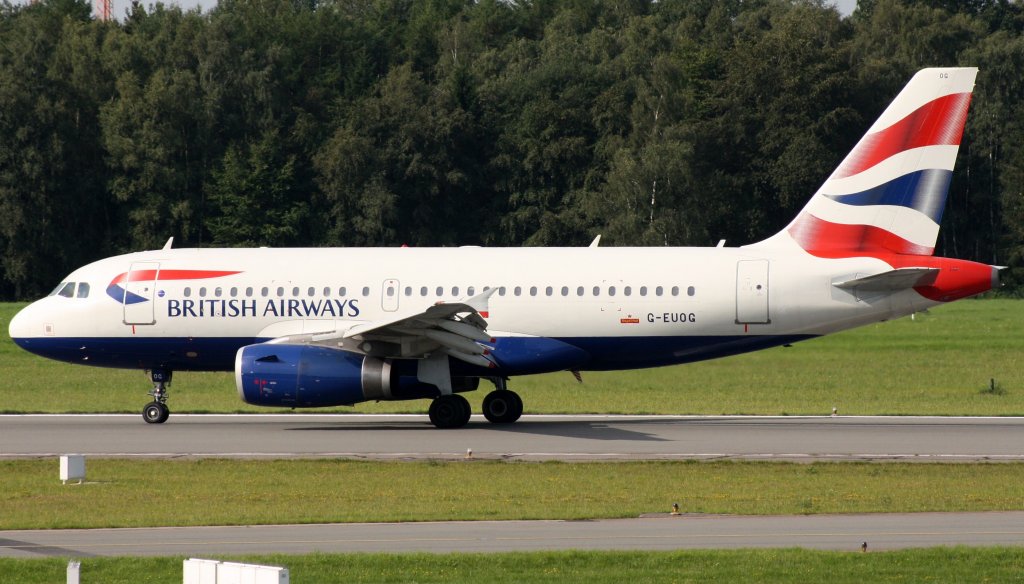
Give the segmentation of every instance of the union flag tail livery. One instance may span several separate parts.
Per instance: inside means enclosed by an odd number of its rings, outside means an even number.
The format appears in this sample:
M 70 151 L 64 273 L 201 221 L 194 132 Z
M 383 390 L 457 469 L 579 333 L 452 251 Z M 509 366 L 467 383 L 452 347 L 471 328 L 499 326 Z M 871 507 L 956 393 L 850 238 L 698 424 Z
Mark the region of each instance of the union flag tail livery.
M 769 242 L 790 238 L 801 248 L 818 257 L 838 258 L 861 255 L 882 256 L 893 254 L 932 255 L 977 73 L 977 68 L 932 68 L 918 72 L 857 144 L 789 226 Z
M 74 271 L 47 297 L 28 305 L 11 320 L 10 335 L 20 347 L 42 356 L 80 364 L 148 370 L 153 386 L 142 416 L 149 423 L 168 420 L 167 391 L 175 370 L 233 371 L 240 399 L 252 404 L 287 408 L 349 405 L 370 400 L 430 399 L 429 421 L 441 428 L 461 427 L 471 420 L 470 404 L 459 394 L 477 389 L 482 378 L 496 386 L 483 400 L 483 416 L 492 423 L 514 423 L 523 412 L 523 400 L 506 386 L 513 376 L 559 371 L 630 369 L 692 362 L 778 346 L 901 316 L 997 287 L 997 267 L 932 255 L 977 72 L 975 68 L 944 68 L 919 71 L 791 223 L 772 238 L 740 248 L 413 248 L 195 249 L 161 249 L 103 259 Z

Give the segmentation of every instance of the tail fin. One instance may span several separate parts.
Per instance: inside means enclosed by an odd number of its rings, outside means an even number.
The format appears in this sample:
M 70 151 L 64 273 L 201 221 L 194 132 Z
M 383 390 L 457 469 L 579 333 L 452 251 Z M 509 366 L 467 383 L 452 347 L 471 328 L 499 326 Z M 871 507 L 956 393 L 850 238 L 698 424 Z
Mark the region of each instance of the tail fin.
M 812 255 L 829 258 L 899 254 L 931 256 L 934 250 L 940 222 L 977 72 L 977 68 L 929 68 L 916 74 L 786 229 L 755 246 L 776 246 L 794 243 Z

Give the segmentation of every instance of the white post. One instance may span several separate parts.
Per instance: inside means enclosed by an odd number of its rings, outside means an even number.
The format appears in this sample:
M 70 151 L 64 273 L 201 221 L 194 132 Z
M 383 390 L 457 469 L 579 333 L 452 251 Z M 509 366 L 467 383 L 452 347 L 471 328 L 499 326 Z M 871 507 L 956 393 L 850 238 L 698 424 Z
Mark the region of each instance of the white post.
M 67 568 L 67 575 L 66 580 L 67 584 L 80 584 L 80 562 L 76 561 L 69 561 Z
M 65 485 L 67 481 L 77 479 L 79 484 L 83 482 L 86 476 L 85 469 L 85 457 L 82 455 L 62 455 L 60 458 L 60 478 Z

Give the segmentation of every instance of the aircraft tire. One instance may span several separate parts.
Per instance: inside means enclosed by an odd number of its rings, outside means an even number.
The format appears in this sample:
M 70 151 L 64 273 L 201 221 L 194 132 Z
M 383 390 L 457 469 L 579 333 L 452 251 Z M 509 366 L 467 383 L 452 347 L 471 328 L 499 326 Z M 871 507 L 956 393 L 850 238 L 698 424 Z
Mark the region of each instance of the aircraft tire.
M 509 390 L 495 390 L 490 393 L 484 398 L 482 406 L 484 416 L 489 421 L 496 424 L 508 424 L 517 421 L 521 415 L 523 410 L 523 402 L 518 394 Z
M 169 417 L 169 409 L 165 404 L 155 401 L 146 405 L 143 410 L 142 413 L 144 421 L 151 424 L 160 424 L 165 422 Z
M 460 395 L 453 394 L 439 396 L 432 401 L 428 412 L 431 423 L 438 428 L 446 429 L 464 427 L 468 422 L 472 413 L 468 401 Z

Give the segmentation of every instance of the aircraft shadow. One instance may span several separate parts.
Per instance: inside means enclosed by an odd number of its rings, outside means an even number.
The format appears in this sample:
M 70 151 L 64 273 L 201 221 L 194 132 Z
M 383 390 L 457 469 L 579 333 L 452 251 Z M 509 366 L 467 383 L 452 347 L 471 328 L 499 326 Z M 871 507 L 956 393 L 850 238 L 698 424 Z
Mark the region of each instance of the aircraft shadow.
M 459 430 L 439 430 L 424 422 L 394 423 L 381 424 L 372 422 L 358 423 L 345 422 L 334 425 L 302 426 L 286 428 L 291 431 L 336 431 L 359 432 L 472 432 L 476 430 L 486 430 L 511 434 L 522 434 L 607 441 L 638 441 L 661 442 L 670 441 L 650 432 L 624 428 L 624 426 L 642 426 L 657 422 L 638 421 L 634 422 L 622 422 L 611 425 L 605 422 L 582 421 L 564 422 L 551 422 L 541 421 L 533 422 L 523 421 L 513 424 L 504 425 L 475 420 Z

